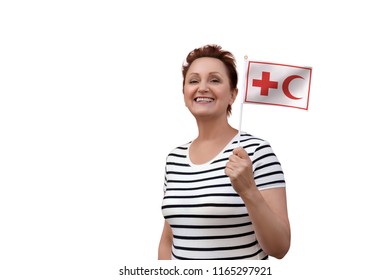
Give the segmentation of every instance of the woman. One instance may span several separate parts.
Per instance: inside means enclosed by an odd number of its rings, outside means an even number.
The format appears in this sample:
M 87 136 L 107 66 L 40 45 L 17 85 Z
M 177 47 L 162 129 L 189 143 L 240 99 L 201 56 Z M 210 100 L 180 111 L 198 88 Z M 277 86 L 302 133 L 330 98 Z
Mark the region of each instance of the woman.
M 173 150 L 167 157 L 162 210 L 165 220 L 158 251 L 158 259 L 222 260 L 227 259 L 267 259 L 269 255 L 278 258 L 283 258 L 290 248 L 290 228 L 287 210 L 286 196 L 284 176 L 279 162 L 268 142 L 246 133 L 240 133 L 228 123 L 231 107 L 237 96 L 237 75 L 235 59 L 231 53 L 216 45 L 207 45 L 190 52 L 182 68 L 183 78 L 183 93 L 185 104 L 196 120 L 198 128 L 198 135 L 196 139 Z M 236 143 L 240 136 L 240 146 Z

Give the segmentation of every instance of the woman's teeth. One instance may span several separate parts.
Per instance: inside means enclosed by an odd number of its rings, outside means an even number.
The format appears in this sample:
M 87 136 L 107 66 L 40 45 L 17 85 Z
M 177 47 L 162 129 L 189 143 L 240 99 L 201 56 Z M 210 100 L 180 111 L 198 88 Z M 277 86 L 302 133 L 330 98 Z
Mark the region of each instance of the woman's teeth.
M 198 97 L 194 99 L 196 100 L 194 101 L 199 102 L 211 102 L 215 100 L 212 98 L 202 97 Z

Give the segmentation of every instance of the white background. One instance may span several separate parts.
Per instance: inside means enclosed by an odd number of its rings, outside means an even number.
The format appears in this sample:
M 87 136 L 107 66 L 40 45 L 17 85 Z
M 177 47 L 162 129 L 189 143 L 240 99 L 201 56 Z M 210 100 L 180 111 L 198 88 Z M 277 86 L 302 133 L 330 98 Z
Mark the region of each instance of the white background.
M 183 104 L 181 90 L 181 65 L 189 50 L 208 43 L 216 43 L 235 54 L 240 65 L 244 55 L 264 61 L 313 67 L 309 111 L 261 105 L 244 105 L 243 130 L 270 141 L 283 166 L 287 182 L 288 202 L 292 231 L 291 249 L 285 259 L 273 262 L 278 268 L 275 274 L 298 278 L 323 279 L 360 276 L 381 279 L 388 277 L 389 225 L 388 187 L 389 153 L 388 113 L 390 48 L 388 37 L 389 19 L 385 1 L 162 1 L 0 1 L 0 279 L 119 279 L 118 269 L 124 266 L 146 265 L 155 261 L 163 220 L 160 210 L 165 157 L 171 149 L 194 138 L 197 132 L 194 120 Z M 238 126 L 239 106 L 235 103 L 230 121 L 233 126 Z

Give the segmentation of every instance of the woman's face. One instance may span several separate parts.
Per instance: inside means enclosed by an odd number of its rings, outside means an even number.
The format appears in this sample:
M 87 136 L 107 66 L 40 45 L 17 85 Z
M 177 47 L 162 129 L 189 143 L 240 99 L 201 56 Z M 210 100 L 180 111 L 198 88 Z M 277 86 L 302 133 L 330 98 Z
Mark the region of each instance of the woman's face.
M 232 105 L 237 95 L 237 89 L 230 89 L 230 80 L 225 65 L 219 59 L 207 57 L 203 57 L 193 61 L 187 73 L 185 78 L 183 91 L 185 104 L 193 115 L 196 117 L 212 117 L 227 116 L 227 109 L 228 105 Z

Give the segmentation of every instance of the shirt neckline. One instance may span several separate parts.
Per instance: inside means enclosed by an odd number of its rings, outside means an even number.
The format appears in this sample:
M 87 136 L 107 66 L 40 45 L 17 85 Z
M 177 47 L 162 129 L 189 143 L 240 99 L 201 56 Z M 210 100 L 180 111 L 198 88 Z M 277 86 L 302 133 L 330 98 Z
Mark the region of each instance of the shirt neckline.
M 218 154 L 207 162 L 200 164 L 196 164 L 191 161 L 189 153 L 191 145 L 194 142 L 192 141 L 188 143 L 188 147 L 186 153 L 186 157 L 188 162 L 190 166 L 194 167 L 198 167 L 207 166 L 211 164 L 213 162 L 221 157 L 221 156 L 229 146 L 233 144 L 233 142 L 237 139 L 240 134 L 239 132 L 235 134 L 231 139 L 221 150 Z

